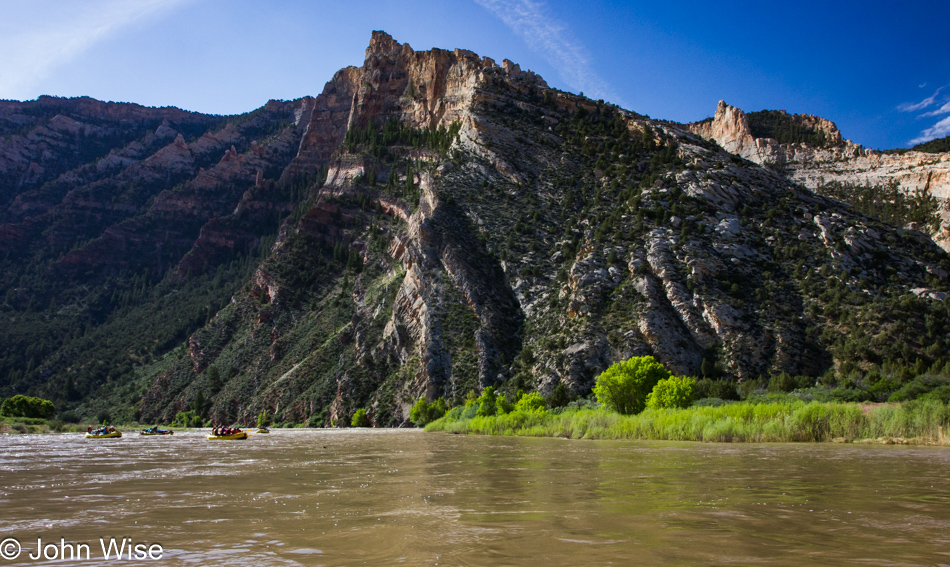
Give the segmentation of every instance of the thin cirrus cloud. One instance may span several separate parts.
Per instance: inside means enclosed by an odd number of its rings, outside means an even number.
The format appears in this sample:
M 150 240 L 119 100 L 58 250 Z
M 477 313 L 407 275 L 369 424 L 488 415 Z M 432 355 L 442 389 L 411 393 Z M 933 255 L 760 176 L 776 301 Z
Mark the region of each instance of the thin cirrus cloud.
M 909 141 L 909 144 L 918 144 L 950 135 L 950 116 L 940 120 L 932 126 L 923 130 L 919 136 Z M 903 103 L 896 108 L 902 112 L 917 112 L 931 107 L 939 103 L 937 97 L 946 86 L 940 86 L 932 95 L 917 103 Z M 950 114 L 950 101 L 946 101 L 940 107 L 920 114 L 917 118 L 924 118 L 940 116 L 946 114 Z
M 929 117 L 938 116 L 944 114 L 950 114 L 950 102 L 948 102 L 939 108 L 932 111 L 927 112 L 919 116 L 921 117 Z
M 950 115 L 938 122 L 933 126 L 922 131 L 920 136 L 910 141 L 909 144 L 917 144 L 926 142 L 937 138 L 941 138 L 950 135 Z
M 36 97 L 35 89 L 58 68 L 76 58 L 97 44 L 123 29 L 161 15 L 174 8 L 192 0 L 101 0 L 64 5 L 39 1 L 22 5 L 14 14 L 8 14 L 0 28 L 0 51 L 5 54 L 0 63 L 0 98 L 21 99 Z
M 590 54 L 582 44 L 572 37 L 566 26 L 551 17 L 544 3 L 531 0 L 474 0 L 478 4 L 488 10 L 525 41 L 532 50 L 538 53 L 550 64 L 557 69 L 563 81 L 572 88 L 583 92 L 591 98 L 599 98 L 619 102 L 610 85 L 591 70 L 592 62 Z
M 932 106 L 935 102 L 938 95 L 945 88 L 943 86 L 939 88 L 930 96 L 918 103 L 903 103 L 897 107 L 899 111 L 906 112 L 916 112 L 925 108 Z

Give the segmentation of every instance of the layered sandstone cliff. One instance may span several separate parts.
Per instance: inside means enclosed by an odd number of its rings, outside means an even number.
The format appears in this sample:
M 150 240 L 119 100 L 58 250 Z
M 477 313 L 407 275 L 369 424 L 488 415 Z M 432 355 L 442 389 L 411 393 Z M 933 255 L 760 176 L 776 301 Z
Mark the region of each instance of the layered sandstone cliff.
M 780 144 L 775 139 L 754 137 L 745 112 L 720 100 L 712 120 L 689 124 L 687 128 L 692 132 L 717 143 L 728 151 L 758 164 L 782 170 L 791 179 L 813 189 L 825 183 L 834 182 L 857 185 L 884 185 L 895 181 L 906 191 L 925 190 L 944 202 L 950 202 L 950 153 L 932 153 L 913 151 L 902 153 L 885 153 L 863 147 L 843 138 L 834 123 L 822 118 L 809 115 L 796 115 L 803 125 L 827 133 L 827 147 L 813 147 L 806 144 Z M 945 227 L 944 234 L 937 234 L 937 240 L 945 247 L 950 246 Z M 950 208 L 942 212 L 945 223 L 950 222 Z

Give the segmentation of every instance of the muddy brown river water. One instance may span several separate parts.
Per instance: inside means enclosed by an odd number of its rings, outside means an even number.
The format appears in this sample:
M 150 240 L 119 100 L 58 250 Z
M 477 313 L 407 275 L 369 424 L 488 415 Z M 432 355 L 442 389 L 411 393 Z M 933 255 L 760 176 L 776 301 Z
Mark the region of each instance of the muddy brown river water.
M 210 442 L 196 429 L 161 438 L 127 434 L 118 440 L 87 440 L 78 434 L 0 436 L 0 539 L 17 538 L 23 551 L 13 560 L 0 558 L 0 565 L 106 565 L 99 539 L 161 545 L 161 559 L 124 560 L 125 565 L 697 565 L 702 564 L 779 565 L 925 565 L 950 564 L 950 448 L 804 444 L 720 444 L 582 441 L 427 434 L 416 430 L 279 430 L 244 441 Z M 89 559 L 45 558 L 37 548 L 37 538 L 60 554 L 62 542 L 89 545 Z

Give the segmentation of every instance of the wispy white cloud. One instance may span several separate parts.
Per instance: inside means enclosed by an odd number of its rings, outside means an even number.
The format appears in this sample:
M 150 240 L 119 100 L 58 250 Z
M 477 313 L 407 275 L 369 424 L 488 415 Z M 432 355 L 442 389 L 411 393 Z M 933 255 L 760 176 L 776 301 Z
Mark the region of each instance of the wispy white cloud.
M 938 95 L 945 87 L 943 86 L 936 90 L 933 94 L 922 101 L 918 103 L 905 103 L 898 105 L 897 109 L 902 112 L 915 112 L 932 106 L 935 102 Z
M 36 1 L 23 4 L 4 15 L 4 23 L 0 25 L 0 50 L 4 55 L 0 60 L 0 98 L 17 99 L 31 98 L 37 85 L 54 71 L 120 30 L 160 15 L 191 0 L 96 0 L 70 3 Z
M 919 118 L 928 117 L 938 116 L 944 114 L 950 114 L 950 102 L 945 102 L 941 107 L 931 111 L 925 113 L 920 115 Z
M 908 142 L 913 145 L 929 141 L 937 138 L 941 138 L 950 135 L 950 116 L 949 116 L 937 122 L 933 127 L 928 128 L 922 132 L 920 136 Z
M 945 96 L 937 99 L 941 92 L 950 85 L 945 85 L 936 89 L 932 95 L 917 103 L 903 103 L 896 108 L 902 112 L 918 112 L 936 105 L 940 105 L 939 107 L 928 111 L 918 115 L 917 118 L 926 118 L 940 116 L 946 114 L 950 114 L 950 99 Z M 909 141 L 909 144 L 913 145 L 929 141 L 930 140 L 950 135 L 950 116 L 940 120 L 932 126 L 921 131 L 919 136 Z
M 480 5 L 491 12 L 523 39 L 531 49 L 539 53 L 546 61 L 557 69 L 561 77 L 571 88 L 584 92 L 585 96 L 619 102 L 610 85 L 592 70 L 592 58 L 583 44 L 573 38 L 567 27 L 550 16 L 545 3 L 533 0 L 474 0 Z

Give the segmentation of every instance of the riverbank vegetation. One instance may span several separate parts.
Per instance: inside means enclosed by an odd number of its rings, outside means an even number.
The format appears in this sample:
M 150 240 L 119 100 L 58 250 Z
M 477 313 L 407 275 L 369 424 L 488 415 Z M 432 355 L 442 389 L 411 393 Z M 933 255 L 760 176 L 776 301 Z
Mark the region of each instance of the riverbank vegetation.
M 0 434 L 35 433 L 83 432 L 85 432 L 88 425 L 75 423 L 65 423 L 58 419 L 31 418 L 23 417 L 5 417 L 0 417 Z
M 5 400 L 0 403 L 0 416 L 15 417 L 38 418 L 51 418 L 55 413 L 55 407 L 53 402 L 42 398 L 20 395 L 19 394 Z
M 442 418 L 427 425 L 425 430 L 457 433 L 598 439 L 633 439 L 720 442 L 754 442 L 851 441 L 874 440 L 886 443 L 914 442 L 919 443 L 950 444 L 950 415 L 947 405 L 935 400 L 924 400 L 902 403 L 877 405 L 829 402 L 808 402 L 792 399 L 782 399 L 772 402 L 736 402 L 715 406 L 695 406 L 684 409 L 647 409 L 637 415 L 624 415 L 598 407 L 571 407 L 529 412 L 515 411 L 506 414 L 468 417 L 464 407 L 454 408 Z
M 768 381 L 758 380 L 736 386 L 731 383 L 672 376 L 651 357 L 637 357 L 613 366 L 598 377 L 593 399 L 577 399 L 565 405 L 552 404 L 553 395 L 546 400 L 536 393 L 518 393 L 516 401 L 487 387 L 480 398 L 471 394 L 464 404 L 447 410 L 442 417 L 421 423 L 428 431 L 498 435 L 540 436 L 585 439 L 631 439 L 721 442 L 789 442 L 818 441 L 950 444 L 950 410 L 945 388 L 905 388 L 889 403 L 864 403 L 835 399 L 834 389 L 819 386 L 801 387 L 793 377 L 779 376 Z

